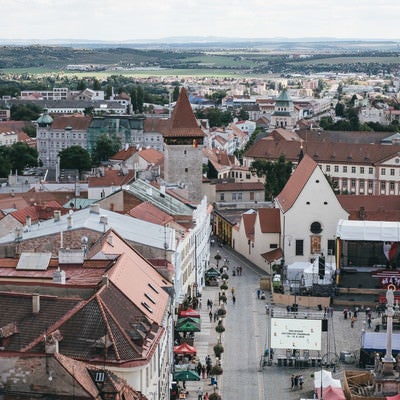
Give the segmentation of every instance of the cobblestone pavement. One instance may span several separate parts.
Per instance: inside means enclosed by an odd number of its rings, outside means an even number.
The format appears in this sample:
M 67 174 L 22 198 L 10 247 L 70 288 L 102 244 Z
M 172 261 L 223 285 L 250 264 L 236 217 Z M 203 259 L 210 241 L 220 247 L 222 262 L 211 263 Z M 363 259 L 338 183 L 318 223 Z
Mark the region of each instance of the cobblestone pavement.
M 269 293 L 266 300 L 257 299 L 256 291 L 259 286 L 259 278 L 262 273 L 259 269 L 246 262 L 232 251 L 224 248 L 220 250 L 222 257 L 229 259 L 230 271 L 240 264 L 243 268 L 242 276 L 230 276 L 228 282 L 229 288 L 226 292 L 228 298 L 227 307 L 227 316 L 222 320 L 226 330 L 222 335 L 222 343 L 225 350 L 221 358 L 223 373 L 218 380 L 218 387 L 211 385 L 211 379 L 203 379 L 199 382 L 187 382 L 186 386 L 188 391 L 187 399 L 197 399 L 199 386 L 204 394 L 219 391 L 223 400 L 262 400 L 313 398 L 314 384 L 312 374 L 320 368 L 304 368 L 278 367 L 275 360 L 271 366 L 260 367 L 260 359 L 267 344 L 268 326 L 269 322 L 265 309 L 265 304 L 269 303 L 271 309 L 277 312 L 286 312 L 285 307 L 271 304 Z M 365 314 L 361 312 L 352 329 L 349 320 L 344 320 L 342 310 L 334 310 L 328 321 L 328 332 L 322 332 L 322 357 L 328 352 L 335 353 L 339 356 L 341 351 L 348 351 L 358 353 L 360 346 L 360 338 L 362 329 L 366 329 Z M 207 306 L 207 299 L 211 299 L 217 306 L 219 287 L 206 287 L 202 289 L 201 332 L 195 334 L 195 345 L 197 349 L 199 359 L 203 364 L 206 356 L 210 355 L 214 364 L 215 360 L 213 347 L 218 341 L 219 335 L 215 330 L 216 323 L 210 321 Z M 304 378 L 303 389 L 291 390 L 290 378 L 292 374 L 301 374 Z M 356 364 L 345 364 L 339 363 L 333 373 L 334 378 L 342 378 L 344 369 L 356 369 Z M 230 288 L 235 287 L 236 302 L 233 304 Z M 299 316 L 303 312 L 316 312 L 319 310 L 299 309 Z

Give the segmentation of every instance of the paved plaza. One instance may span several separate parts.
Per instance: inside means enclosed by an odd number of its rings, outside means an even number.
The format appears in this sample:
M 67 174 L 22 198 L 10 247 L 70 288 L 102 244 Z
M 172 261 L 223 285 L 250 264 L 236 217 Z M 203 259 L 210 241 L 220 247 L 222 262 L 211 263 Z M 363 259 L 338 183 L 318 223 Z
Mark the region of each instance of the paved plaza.
M 197 399 L 199 386 L 204 394 L 219 391 L 223 400 L 240 400 L 245 399 L 262 400 L 313 398 L 314 385 L 312 375 L 319 368 L 278 367 L 275 353 L 271 366 L 260 367 L 260 359 L 266 347 L 270 321 L 265 309 L 266 302 L 277 313 L 285 313 L 287 308 L 271 303 L 271 297 L 268 292 L 265 300 L 260 300 L 256 297 L 262 271 L 247 262 L 230 249 L 223 248 L 219 250 L 223 258 L 228 258 L 230 267 L 227 293 L 227 314 L 223 321 L 226 331 L 221 335 L 224 352 L 221 358 L 223 373 L 218 379 L 218 386 L 211 384 L 211 378 L 203 379 L 199 382 L 186 382 L 188 399 Z M 345 320 L 342 310 L 334 310 L 328 320 L 328 332 L 322 332 L 322 357 L 327 353 L 334 353 L 338 355 L 343 351 L 359 353 L 361 330 L 366 328 L 365 313 L 361 313 L 352 328 L 349 319 Z M 202 289 L 201 332 L 195 334 L 195 342 L 200 362 L 204 363 L 206 355 L 210 355 L 214 364 L 215 360 L 213 346 L 217 343 L 219 335 L 215 330 L 216 323 L 210 321 L 207 306 L 207 299 L 213 300 L 214 306 L 218 304 L 219 287 L 206 287 Z M 334 378 L 342 378 L 344 369 L 356 369 L 359 365 L 339 363 L 333 372 Z M 291 374 L 304 376 L 304 384 L 302 389 L 291 390 Z M 242 276 L 233 276 L 230 272 L 240 264 L 243 268 Z M 318 310 L 299 309 L 299 316 L 304 312 L 318 313 Z M 235 289 L 236 303 L 232 302 L 231 286 Z

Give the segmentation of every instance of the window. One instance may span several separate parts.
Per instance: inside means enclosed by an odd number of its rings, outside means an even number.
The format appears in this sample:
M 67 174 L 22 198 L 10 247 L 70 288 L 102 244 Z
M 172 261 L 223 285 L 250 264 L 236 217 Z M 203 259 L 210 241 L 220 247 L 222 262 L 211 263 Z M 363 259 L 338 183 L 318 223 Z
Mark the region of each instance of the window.
M 232 195 L 232 200 L 242 200 L 242 192 L 233 192 Z
M 386 182 L 381 182 L 380 185 L 381 190 L 385 190 L 386 186 Z
M 359 182 L 359 186 L 360 188 L 364 188 L 365 184 L 365 181 L 364 180 L 360 180 Z
M 351 187 L 354 188 L 356 187 L 356 180 L 355 179 L 351 179 Z
M 392 192 L 395 188 L 395 184 L 392 180 L 389 184 L 389 187 Z
M 390 175 L 393 176 L 395 175 L 395 170 L 396 169 L 392 168 L 390 170 Z
M 381 168 L 381 175 L 386 175 L 386 169 L 385 168 Z
M 330 172 L 330 165 L 327 165 L 326 168 L 326 172 Z
M 310 227 L 310 231 L 315 234 L 318 234 L 322 232 L 322 230 L 321 223 L 317 221 L 316 221 L 312 223 Z
M 343 166 L 343 170 L 342 168 L 343 173 L 347 173 L 347 166 Z
M 372 175 L 373 173 L 373 167 L 369 167 L 368 171 L 370 171 L 368 173 Z
M 185 168 L 185 173 L 187 173 L 188 172 L 188 168 Z
M 278 248 L 278 244 L 272 244 L 271 242 L 270 247 L 270 249 L 277 249 Z
M 224 195 L 224 193 L 220 193 L 220 201 L 224 201 L 225 200 Z
M 368 183 L 368 187 L 369 189 L 373 189 L 373 181 L 369 180 Z
M 254 197 L 254 192 L 250 192 L 249 195 L 251 201 L 254 201 L 254 199 L 255 195 Z
M 339 166 L 335 165 L 334 168 L 334 172 L 339 172 Z
M 360 174 L 364 174 L 365 172 L 365 168 L 364 167 L 360 167 Z
M 327 242 L 328 255 L 335 255 L 335 240 L 329 239 Z
M 347 188 L 347 179 L 342 179 L 342 186 L 343 188 Z
M 304 254 L 304 245 L 303 240 L 296 240 L 295 242 L 295 246 L 296 256 L 303 256 Z
M 351 167 L 351 171 L 352 173 L 356 173 L 356 167 L 352 166 L 354 167 Z

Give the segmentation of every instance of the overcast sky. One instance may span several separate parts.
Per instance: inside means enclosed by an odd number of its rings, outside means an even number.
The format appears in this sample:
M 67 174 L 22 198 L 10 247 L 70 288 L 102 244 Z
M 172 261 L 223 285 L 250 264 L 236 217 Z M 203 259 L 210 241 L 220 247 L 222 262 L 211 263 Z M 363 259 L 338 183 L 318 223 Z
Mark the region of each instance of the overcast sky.
M 181 36 L 210 36 L 239 38 L 272 38 L 327 37 L 365 39 L 399 39 L 400 0 L 289 0 L 283 1 L 261 0 L 73 0 L 0 0 L 2 13 L 1 24 L 1 39 L 82 39 L 116 41 L 152 39 Z

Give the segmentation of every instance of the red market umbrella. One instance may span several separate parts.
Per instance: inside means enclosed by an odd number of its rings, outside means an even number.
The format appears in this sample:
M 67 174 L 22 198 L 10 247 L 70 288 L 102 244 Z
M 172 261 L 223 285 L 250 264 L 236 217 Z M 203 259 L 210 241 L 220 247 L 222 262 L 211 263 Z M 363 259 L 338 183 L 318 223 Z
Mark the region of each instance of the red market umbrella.
M 187 308 L 189 309 L 183 310 L 178 314 L 182 317 L 191 317 L 200 318 L 200 314 L 199 311 L 195 310 L 191 308 Z
M 180 345 L 176 346 L 174 346 L 174 352 L 175 354 L 192 355 L 196 355 L 197 351 L 196 347 L 191 346 L 185 342 Z

